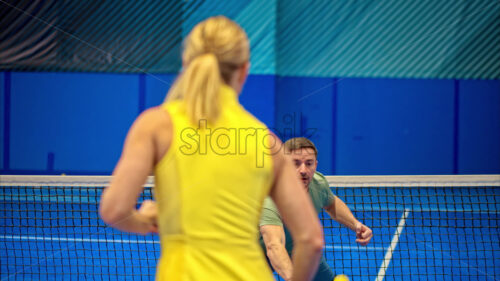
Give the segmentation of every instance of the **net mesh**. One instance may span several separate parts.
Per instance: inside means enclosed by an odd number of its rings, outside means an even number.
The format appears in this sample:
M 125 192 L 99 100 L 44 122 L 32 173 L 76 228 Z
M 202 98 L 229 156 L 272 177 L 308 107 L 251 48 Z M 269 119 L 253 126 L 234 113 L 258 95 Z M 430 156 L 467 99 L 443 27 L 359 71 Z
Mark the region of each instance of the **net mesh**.
M 487 176 L 375 177 L 327 177 L 333 192 L 347 204 L 357 218 L 374 231 L 374 237 L 368 246 L 358 246 L 352 231 L 338 224 L 324 212 L 319 215 L 324 227 L 326 245 L 324 255 L 335 274 L 345 273 L 353 280 L 500 280 L 500 236 L 498 231 L 500 211 L 500 175 Z M 154 235 L 143 236 L 123 233 L 107 226 L 100 220 L 97 212 L 99 199 L 104 186 L 109 182 L 109 177 L 50 177 L 0 176 L 0 249 L 2 253 L 0 266 L 1 280 L 153 280 L 160 249 L 158 237 Z M 148 180 L 140 200 L 152 198 L 152 179 Z

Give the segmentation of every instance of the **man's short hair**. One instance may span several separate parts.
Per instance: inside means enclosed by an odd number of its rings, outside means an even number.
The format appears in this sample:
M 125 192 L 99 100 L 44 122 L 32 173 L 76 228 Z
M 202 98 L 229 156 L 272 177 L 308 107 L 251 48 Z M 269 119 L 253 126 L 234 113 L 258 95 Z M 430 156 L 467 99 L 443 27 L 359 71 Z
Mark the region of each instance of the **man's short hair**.
M 293 151 L 306 148 L 310 148 L 314 150 L 315 156 L 317 160 L 317 153 L 318 155 L 317 149 L 314 144 L 313 142 L 306 138 L 302 137 L 295 137 L 297 138 L 292 138 L 288 140 L 284 143 L 285 152 L 287 153 L 291 153 Z

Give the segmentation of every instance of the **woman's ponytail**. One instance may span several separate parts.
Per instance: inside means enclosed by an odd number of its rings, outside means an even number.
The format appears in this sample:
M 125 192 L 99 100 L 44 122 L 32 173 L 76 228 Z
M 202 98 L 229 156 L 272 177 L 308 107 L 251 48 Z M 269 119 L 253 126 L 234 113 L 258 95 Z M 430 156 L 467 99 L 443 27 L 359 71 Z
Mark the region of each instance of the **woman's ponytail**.
M 206 53 L 198 56 L 192 60 L 180 76 L 170 91 L 167 97 L 167 101 L 178 99 L 182 99 L 186 107 L 186 113 L 193 123 L 197 124 L 202 119 L 212 122 L 216 120 L 220 113 L 219 90 L 222 83 L 217 59 L 215 55 L 210 53 Z

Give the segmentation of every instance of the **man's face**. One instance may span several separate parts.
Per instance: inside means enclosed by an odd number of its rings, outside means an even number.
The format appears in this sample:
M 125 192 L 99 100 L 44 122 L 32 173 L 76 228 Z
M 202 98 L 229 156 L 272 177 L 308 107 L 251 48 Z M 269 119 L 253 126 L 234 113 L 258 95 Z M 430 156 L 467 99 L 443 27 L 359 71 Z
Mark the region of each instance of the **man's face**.
M 305 188 L 307 189 L 312 179 L 317 167 L 317 162 L 315 154 L 313 148 L 301 148 L 303 149 L 293 150 L 290 155 L 295 166 L 297 174 L 301 180 Z

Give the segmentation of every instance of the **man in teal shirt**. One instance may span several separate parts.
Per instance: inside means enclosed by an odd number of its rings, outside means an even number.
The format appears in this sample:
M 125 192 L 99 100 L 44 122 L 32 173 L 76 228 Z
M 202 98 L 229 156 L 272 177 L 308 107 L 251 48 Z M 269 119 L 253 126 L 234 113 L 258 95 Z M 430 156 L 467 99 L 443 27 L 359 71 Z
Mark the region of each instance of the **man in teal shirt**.
M 317 149 L 311 141 L 305 138 L 293 138 L 284 143 L 285 153 L 290 155 L 296 168 L 297 173 L 308 192 L 310 196 L 317 213 L 324 209 L 333 219 L 354 231 L 356 234 L 356 242 L 362 245 L 367 245 L 373 236 L 372 230 L 357 220 L 344 202 L 332 193 L 325 177 L 320 173 L 316 171 L 317 165 Z M 272 199 L 269 196 L 264 202 L 262 214 L 260 222 L 261 243 L 273 268 L 280 276 L 286 280 L 290 280 L 293 273 L 292 263 L 290 258 L 293 248 L 293 242 L 290 234 L 284 226 L 279 213 Z M 318 269 L 313 281 L 332 281 L 335 276 L 323 256 Z

